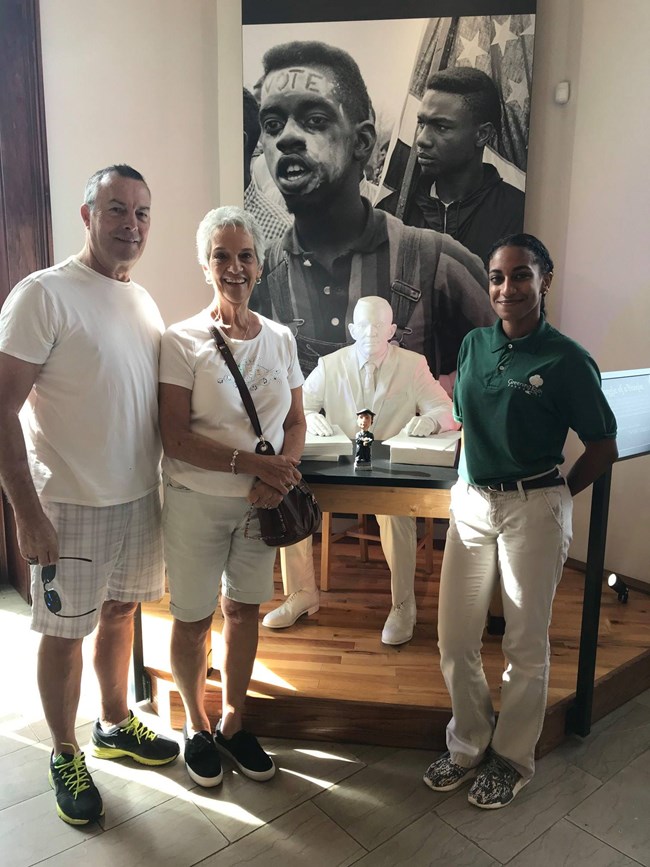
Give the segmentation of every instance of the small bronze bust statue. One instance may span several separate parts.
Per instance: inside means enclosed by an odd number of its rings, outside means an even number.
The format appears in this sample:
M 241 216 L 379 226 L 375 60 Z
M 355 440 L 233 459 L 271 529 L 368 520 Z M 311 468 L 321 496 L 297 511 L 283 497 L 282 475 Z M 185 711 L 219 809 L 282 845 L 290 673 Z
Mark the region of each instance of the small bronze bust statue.
M 375 415 L 368 407 L 357 411 L 357 423 L 360 429 L 357 433 L 355 439 L 356 448 L 354 465 L 355 469 L 364 470 L 368 470 L 372 469 L 371 445 L 374 440 L 374 436 L 369 430 L 372 425 Z

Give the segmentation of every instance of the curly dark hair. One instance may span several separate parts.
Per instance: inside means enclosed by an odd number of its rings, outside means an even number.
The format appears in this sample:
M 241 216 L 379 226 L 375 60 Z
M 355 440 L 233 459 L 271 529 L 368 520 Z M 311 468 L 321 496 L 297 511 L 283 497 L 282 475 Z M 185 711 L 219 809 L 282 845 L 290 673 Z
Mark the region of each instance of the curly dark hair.
M 243 123 L 244 131 L 247 135 L 246 150 L 247 158 L 250 161 L 260 136 L 261 128 L 259 117 L 259 107 L 254 96 L 248 89 L 243 88 Z
M 496 241 L 490 249 L 487 258 L 488 263 L 499 248 L 506 247 L 521 247 L 530 251 L 533 256 L 534 262 L 539 265 L 543 273 L 547 274 L 553 272 L 554 268 L 554 264 L 547 248 L 539 239 L 532 235 L 525 233 L 515 233 L 507 236 Z
M 539 266 L 543 274 L 553 274 L 554 264 L 547 248 L 539 239 L 532 235 L 525 233 L 516 233 L 504 237 L 495 242 L 490 249 L 486 260 L 488 264 L 488 271 L 490 260 L 498 250 L 504 247 L 516 247 L 523 248 L 529 251 L 532 255 L 534 263 Z M 545 315 L 546 309 L 544 294 L 542 292 L 540 311 Z
M 501 104 L 497 88 L 490 76 L 480 70 L 470 67 L 462 66 L 445 69 L 432 74 L 427 82 L 426 89 L 461 95 L 477 124 L 490 122 L 499 134 L 501 127 Z

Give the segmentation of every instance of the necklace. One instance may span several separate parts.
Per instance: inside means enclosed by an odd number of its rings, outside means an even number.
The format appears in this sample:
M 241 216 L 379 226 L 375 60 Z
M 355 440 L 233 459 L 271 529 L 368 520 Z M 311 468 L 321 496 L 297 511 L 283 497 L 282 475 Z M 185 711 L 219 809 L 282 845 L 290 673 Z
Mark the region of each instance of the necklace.
M 224 323 L 219 311 L 218 309 L 214 311 L 211 311 L 210 315 L 216 322 L 221 321 L 221 326 L 227 328 L 230 332 L 233 324 L 229 325 Z M 231 337 L 231 339 L 235 339 L 246 340 L 248 336 L 249 331 L 252 319 L 252 316 L 249 310 L 248 315 L 246 328 L 244 332 L 243 337 L 237 338 Z

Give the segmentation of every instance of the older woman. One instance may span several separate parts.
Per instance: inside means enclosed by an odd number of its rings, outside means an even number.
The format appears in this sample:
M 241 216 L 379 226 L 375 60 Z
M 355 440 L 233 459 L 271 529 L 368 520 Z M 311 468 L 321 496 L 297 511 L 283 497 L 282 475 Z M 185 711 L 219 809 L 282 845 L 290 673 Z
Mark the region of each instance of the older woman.
M 163 517 L 165 553 L 174 619 L 171 650 L 172 670 L 185 706 L 185 761 L 190 777 L 201 786 L 217 786 L 222 778 L 220 754 L 228 756 L 243 774 L 257 781 L 271 778 L 276 768 L 253 735 L 242 728 L 242 712 L 257 649 L 259 605 L 273 596 L 273 568 L 276 551 L 257 539 L 259 528 L 250 509 L 275 507 L 301 476 L 297 469 L 304 442 L 305 424 L 302 406 L 302 378 L 293 337 L 287 328 L 252 312 L 247 305 L 263 264 L 264 239 L 253 218 L 238 207 L 221 207 L 206 214 L 197 231 L 198 259 L 215 294 L 210 305 L 191 318 L 170 327 L 163 337 L 160 367 L 160 425 L 164 449 L 165 497 Z M 218 599 L 220 586 L 223 617 L 222 716 L 213 736 L 204 703 L 205 673 L 205 645 Z M 252 395 L 264 434 L 276 453 L 272 456 L 255 453 L 257 440 L 236 385 L 209 331 L 214 325 L 221 331 Z
M 435 791 L 452 791 L 475 777 L 467 796 L 470 803 L 485 810 L 505 807 L 534 776 L 534 751 L 544 721 L 550 658 L 548 632 L 553 598 L 566 559 L 571 538 L 572 498 L 605 472 L 617 456 L 616 421 L 601 390 L 599 370 L 587 351 L 551 326 L 544 317 L 544 301 L 553 280 L 553 263 L 545 246 L 534 236 L 518 233 L 496 243 L 488 257 L 490 300 L 498 318 L 494 327 L 472 330 L 461 345 L 454 396 L 454 415 L 464 426 L 464 445 L 457 484 L 452 488 L 450 523 L 441 572 L 438 621 L 441 667 L 452 702 L 453 716 L 447 728 L 448 751 L 430 765 L 423 780 Z M 500 713 L 496 720 L 480 656 L 482 631 L 494 586 L 500 585 L 506 622 L 503 650 L 508 665 L 502 679 Z M 575 429 L 585 448 L 565 477 L 558 470 L 568 429 Z

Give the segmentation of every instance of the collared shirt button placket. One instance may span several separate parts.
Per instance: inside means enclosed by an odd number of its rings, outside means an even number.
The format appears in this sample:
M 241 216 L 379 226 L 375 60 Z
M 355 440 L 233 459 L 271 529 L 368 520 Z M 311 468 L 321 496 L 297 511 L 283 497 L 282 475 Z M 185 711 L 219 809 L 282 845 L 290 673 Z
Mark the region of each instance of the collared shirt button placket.
M 501 362 L 498 366 L 498 370 L 503 372 L 506 368 L 506 364 Z M 513 350 L 513 344 L 510 343 L 506 345 L 506 349 L 509 350 Z

